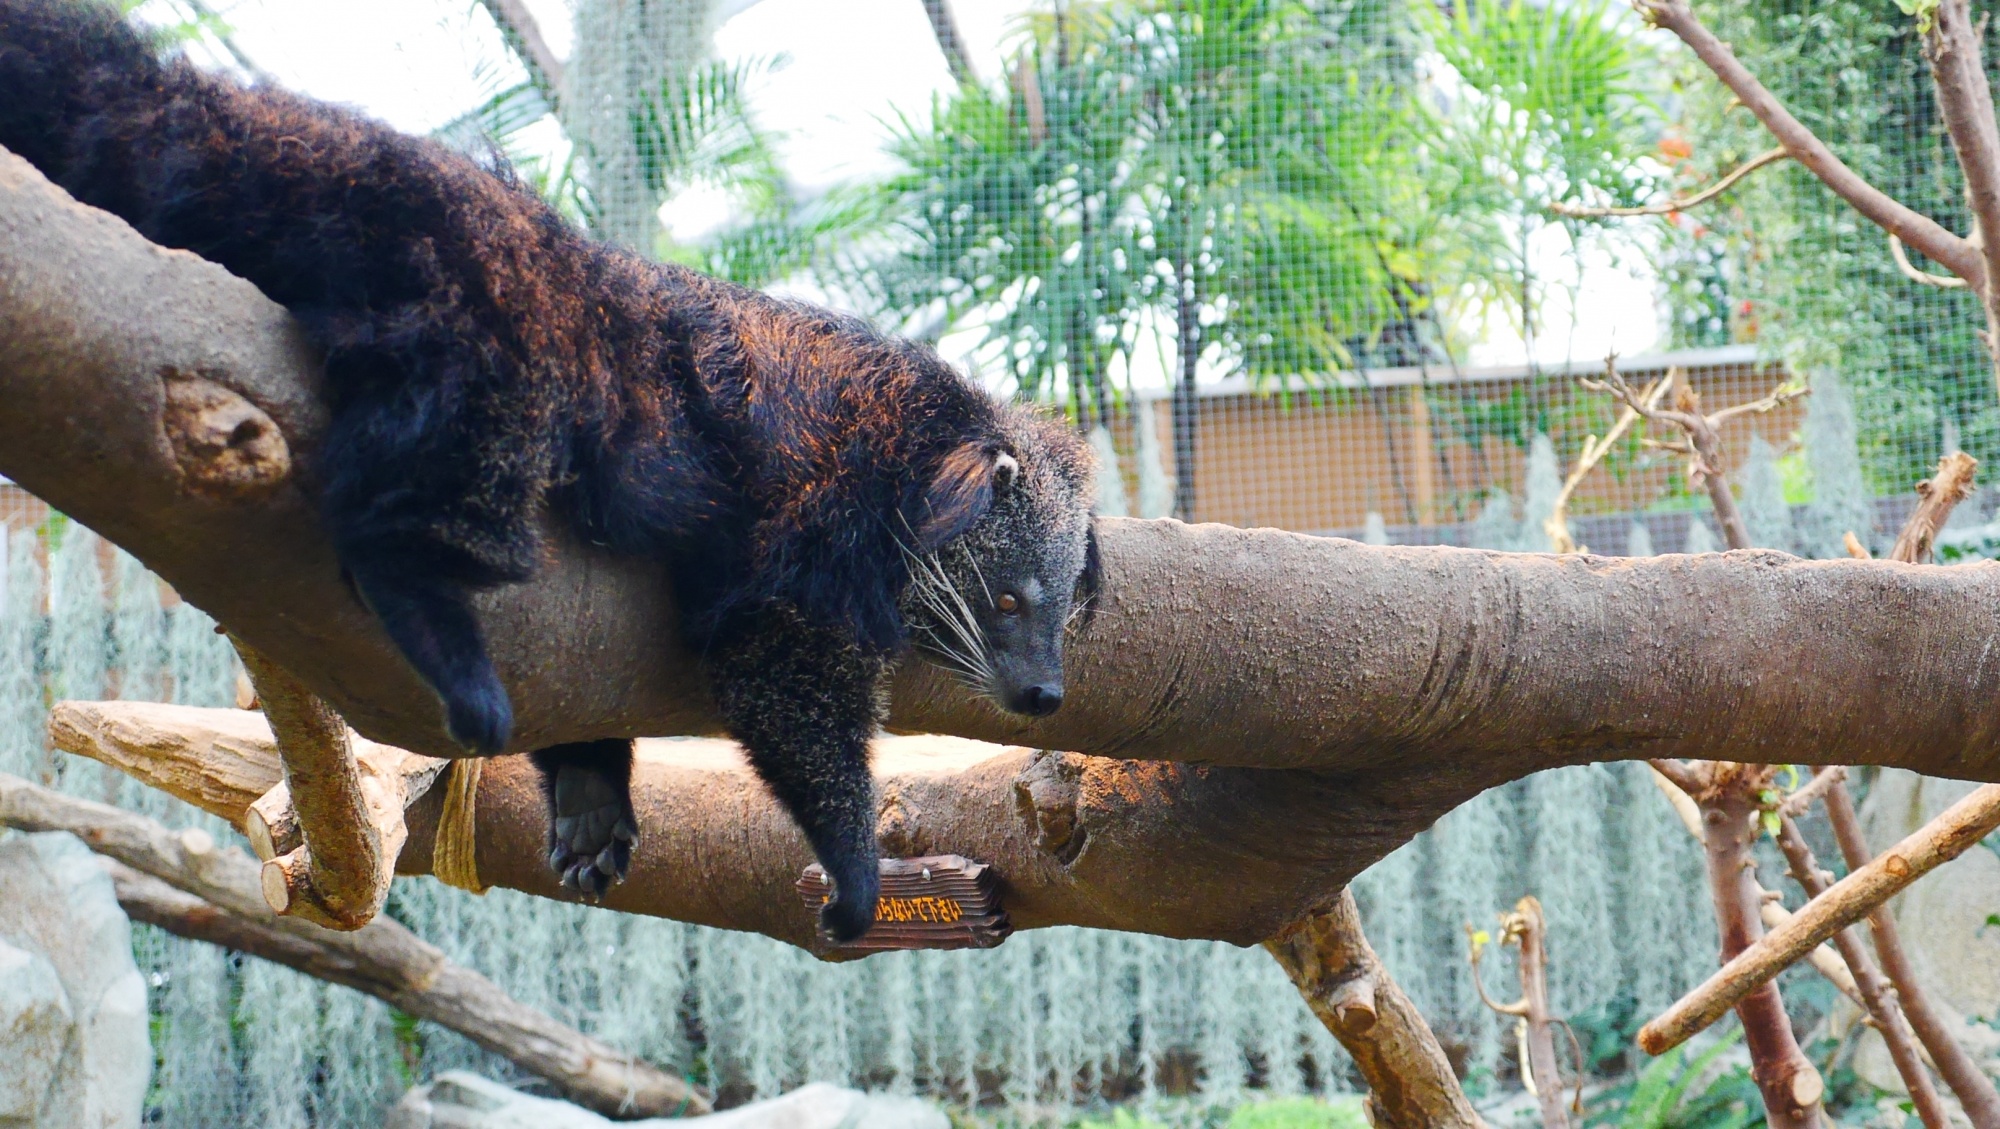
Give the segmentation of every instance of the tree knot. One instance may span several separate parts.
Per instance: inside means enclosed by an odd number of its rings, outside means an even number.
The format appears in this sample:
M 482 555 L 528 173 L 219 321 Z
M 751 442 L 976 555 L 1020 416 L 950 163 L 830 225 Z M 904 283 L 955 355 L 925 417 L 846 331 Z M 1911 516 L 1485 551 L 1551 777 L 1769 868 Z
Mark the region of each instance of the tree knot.
M 162 426 L 186 490 L 217 499 L 241 499 L 264 493 L 287 479 L 292 471 L 288 443 L 271 417 L 239 393 L 209 378 L 170 372 L 163 376 L 164 396 Z

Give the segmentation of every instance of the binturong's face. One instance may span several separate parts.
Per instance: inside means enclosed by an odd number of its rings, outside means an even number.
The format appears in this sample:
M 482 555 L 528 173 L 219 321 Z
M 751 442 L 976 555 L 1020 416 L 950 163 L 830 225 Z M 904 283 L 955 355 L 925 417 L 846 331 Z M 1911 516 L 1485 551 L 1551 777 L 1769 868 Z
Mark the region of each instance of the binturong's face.
M 1013 418 L 1009 446 L 984 453 L 991 461 L 989 506 L 963 532 L 913 560 L 913 577 L 903 603 L 920 652 L 1007 712 L 1036 718 L 1059 709 L 1064 699 L 1063 656 L 1065 633 L 1095 591 L 1097 560 L 1090 505 L 1093 496 L 1090 451 L 1066 425 L 1038 417 Z

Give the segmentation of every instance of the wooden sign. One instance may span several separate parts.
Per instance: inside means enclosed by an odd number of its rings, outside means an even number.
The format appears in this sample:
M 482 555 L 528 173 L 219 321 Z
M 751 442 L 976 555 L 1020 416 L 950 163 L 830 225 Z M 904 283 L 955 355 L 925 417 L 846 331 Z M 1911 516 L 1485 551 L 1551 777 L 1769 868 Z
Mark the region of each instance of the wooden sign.
M 860 953 L 896 950 L 990 948 L 1002 943 L 1013 930 L 998 897 L 997 881 L 990 868 L 955 854 L 904 859 L 880 859 L 881 890 L 874 926 L 858 940 L 837 947 L 837 951 Z M 833 891 L 823 869 L 816 863 L 807 867 L 795 885 L 807 909 L 815 913 Z

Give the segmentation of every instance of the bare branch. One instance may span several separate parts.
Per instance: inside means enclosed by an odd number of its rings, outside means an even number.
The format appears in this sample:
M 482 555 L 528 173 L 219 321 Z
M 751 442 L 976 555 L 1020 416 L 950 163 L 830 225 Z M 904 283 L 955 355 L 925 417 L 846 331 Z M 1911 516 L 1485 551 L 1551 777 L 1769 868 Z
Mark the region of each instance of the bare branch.
M 1839 930 L 1833 937 L 1869 1016 L 1882 1036 L 1894 1064 L 1926 1129 L 1947 1129 L 1951 1122 L 1922 1060 L 1914 1034 L 1894 992 L 1869 955 L 1856 930 L 1850 927 Z M 1788 862 L 1790 874 L 1811 899 L 1826 893 L 1832 877 L 1821 869 L 1792 816 L 1783 815 L 1777 841 Z M 1815 781 L 1840 779 L 1829 769 L 1815 776 Z
M 1628 405 L 1603 438 L 1589 437 L 1557 496 L 1550 515 L 1544 522 L 1544 528 L 1556 553 L 1569 553 L 1577 551 L 1577 546 L 1569 530 L 1567 522 L 1567 505 L 1578 485 L 1640 417 L 1641 407 Z M 1640 398 L 1641 406 L 1655 406 L 1667 389 L 1669 381 L 1659 380 L 1650 385 Z M 1606 356 L 1607 379 L 1616 376 L 1616 354 Z
M 979 79 L 968 49 L 960 32 L 949 0 L 922 0 L 922 5 L 938 46 L 946 61 L 953 77 L 962 86 L 977 86 Z
M 1829 766 L 1819 770 L 1806 784 L 1784 798 L 1778 809 L 1780 815 L 1791 818 L 1802 817 L 1829 788 L 1840 784 L 1846 779 L 1848 771 L 1845 766 Z
M 531 81 L 552 107 L 559 103 L 563 93 L 564 63 L 549 45 L 532 12 L 523 0 L 478 0 L 494 20 L 506 44 L 527 70 Z
M 1671 784 L 1686 797 L 1690 798 L 1702 794 L 1708 788 L 1708 775 L 1705 764 L 1692 763 L 1670 758 L 1659 758 L 1647 761 L 1655 773 L 1666 782 Z
M 1758 155 L 1731 171 L 1711 186 L 1688 197 L 1633 207 L 1591 207 L 1558 200 L 1550 205 L 1551 212 L 1570 217 L 1628 217 L 1672 214 L 1696 207 L 1712 200 L 1758 169 L 1789 157 L 1790 153 L 1782 146 Z
M 1853 872 L 1801 909 L 1785 927 L 1765 935 L 1705 982 L 1643 1028 L 1638 1042 L 1649 1054 L 1660 1055 L 1710 1025 L 1740 1001 L 1843 928 L 1854 923 L 1925 874 L 1956 857 L 2000 825 L 2000 785 L 1983 785 L 1885 854 Z
M 1308 917 L 1264 942 L 1320 1020 L 1347 1050 L 1368 1084 L 1370 1124 L 1385 1129 L 1485 1129 L 1485 1124 L 1466 1098 L 1434 1034 L 1367 943 L 1352 894 L 1343 890 L 1330 909 Z
M 1850 558 L 1861 560 L 1871 560 L 1873 556 L 1850 529 L 1843 534 L 1843 545 Z
M 1892 233 L 1887 236 L 1893 261 L 1901 273 L 1911 280 L 1921 284 L 1944 289 L 1963 289 L 1968 285 L 1964 279 L 1953 276 L 1939 275 L 1917 269 L 1909 260 L 1901 240 Z
M 0 773 L 0 824 L 28 831 L 68 831 L 97 852 L 182 892 L 179 896 L 125 878 L 119 896 L 138 917 L 171 928 L 177 922 L 202 939 L 233 945 L 373 995 L 408 1013 L 441 1024 L 550 1081 L 569 1098 L 600 1112 L 625 1116 L 705 1111 L 708 1102 L 680 1080 L 514 1001 L 484 977 L 461 966 L 393 920 L 381 916 L 355 931 L 330 931 L 296 918 L 277 917 L 262 902 L 257 864 L 234 849 L 219 849 L 208 834 L 194 829 L 176 832 L 133 812 L 68 796 Z
M 1980 37 L 1968 0 L 1940 0 L 1933 12 L 1923 48 L 1933 76 L 1938 109 L 1948 132 L 1964 178 L 1967 203 L 1975 221 L 1975 239 L 1985 260 L 1986 279 L 2000 279 L 2000 125 L 1996 125 L 1993 95 L 1981 60 Z M 1985 296 L 1990 329 L 2000 296 L 1980 286 Z
M 1774 136 L 1789 154 L 1867 218 L 1982 290 L 1987 273 L 1978 248 L 1875 188 L 1845 164 L 1801 122 L 1734 56 L 1733 51 L 1698 20 L 1686 0 L 1634 0 L 1634 7 L 1653 24 L 1675 33 Z
M 1894 917 L 1884 904 L 1869 913 L 1870 928 L 1884 973 L 1895 987 L 1899 1004 L 1946 1084 L 1959 1100 L 1976 1129 L 2000 1128 L 2000 1095 L 1991 1079 L 1954 1035 L 1952 1025 L 1931 999 L 1902 944 Z M 1844 787 L 1831 790 L 1826 798 L 1826 811 L 1845 860 L 1854 871 L 1868 865 L 1871 855 L 1850 795 Z
M 369 921 L 383 907 L 407 830 L 403 820 L 404 796 L 378 786 L 368 787 L 354 757 L 346 726 L 339 715 L 290 675 L 239 640 L 232 640 L 248 671 L 277 743 L 285 769 L 285 784 L 298 815 L 299 845 L 264 863 L 263 886 L 267 902 L 277 913 L 297 915 L 329 928 L 355 929 Z

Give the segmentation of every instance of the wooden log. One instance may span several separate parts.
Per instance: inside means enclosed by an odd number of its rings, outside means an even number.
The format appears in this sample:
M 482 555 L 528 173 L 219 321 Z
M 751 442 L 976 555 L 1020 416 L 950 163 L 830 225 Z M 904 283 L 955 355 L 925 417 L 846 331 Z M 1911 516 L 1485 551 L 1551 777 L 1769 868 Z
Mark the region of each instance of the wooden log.
M 237 849 L 218 849 L 210 836 L 197 830 L 175 832 L 141 815 L 48 790 L 16 777 L 0 773 L 0 824 L 28 831 L 68 831 L 125 870 L 112 872 L 129 913 L 180 934 L 227 945 L 368 993 L 408 1013 L 452 1029 L 548 1081 L 571 1100 L 609 1116 L 653 1116 L 707 1112 L 710 1104 L 683 1080 L 644 1063 L 512 999 L 485 977 L 460 965 L 392 919 L 380 915 L 358 930 L 336 931 L 271 912 L 259 889 L 259 865 Z
M 1802 908 L 1785 926 L 1770 932 L 1736 956 L 1708 980 L 1642 1028 L 1638 1042 L 1648 1054 L 1660 1055 L 1713 1023 L 1737 1003 L 1840 930 L 1867 916 L 1869 912 L 1928 872 L 1954 858 L 2000 825 L 2000 784 L 1980 787 L 1895 847 L 1853 872 Z

